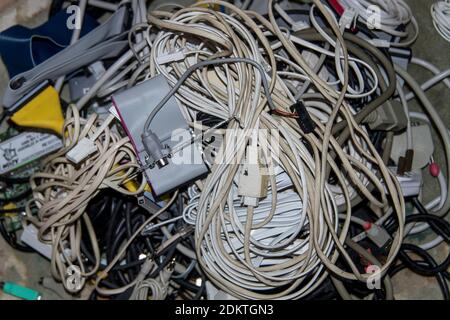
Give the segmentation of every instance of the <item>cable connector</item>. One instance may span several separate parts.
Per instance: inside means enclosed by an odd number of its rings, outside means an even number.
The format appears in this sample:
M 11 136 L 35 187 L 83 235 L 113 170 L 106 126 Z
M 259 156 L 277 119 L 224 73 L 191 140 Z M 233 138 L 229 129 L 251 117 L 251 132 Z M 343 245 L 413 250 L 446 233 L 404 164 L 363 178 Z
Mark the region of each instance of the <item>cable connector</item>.
M 413 171 L 404 173 L 404 175 L 400 175 L 396 174 L 397 168 L 390 168 L 391 172 L 396 175 L 396 177 L 401 187 L 402 193 L 404 197 L 415 197 L 421 194 L 422 189 L 423 185 L 423 177 L 421 171 Z
M 160 168 L 162 168 L 168 165 L 168 162 L 166 157 L 163 153 L 163 147 L 161 142 L 156 134 L 150 131 L 147 131 L 143 133 L 142 138 L 142 142 L 148 154 L 158 166 Z
M 377 248 L 385 248 L 391 243 L 392 239 L 388 232 L 383 228 L 376 224 L 373 224 L 369 222 L 367 222 L 364 226 L 365 231 L 369 239 L 373 242 L 379 247 Z
M 305 134 L 309 134 L 314 132 L 316 125 L 314 121 L 312 119 L 305 105 L 302 101 L 299 101 L 290 107 L 291 111 L 297 114 L 297 116 L 296 120 L 299 125 L 301 129 Z
M 292 31 L 296 32 L 304 30 L 310 28 L 310 25 L 307 23 L 303 21 L 296 21 L 292 26 Z
M 90 138 L 85 137 L 80 140 L 66 155 L 67 159 L 73 163 L 78 164 L 90 157 L 93 154 L 97 152 L 97 145 L 96 147 L 95 142 L 99 137 L 110 125 L 115 118 L 114 114 L 110 114 L 101 125 Z
M 356 25 L 357 13 L 355 9 L 353 8 L 346 8 L 344 12 L 340 19 L 339 24 L 341 28 L 347 29 L 354 28 Z
M 96 80 L 99 80 L 101 77 L 106 71 L 104 64 L 100 61 L 97 61 L 88 66 L 88 69 L 93 76 L 94 76 Z
M 256 140 L 253 140 L 251 144 L 248 146 L 245 164 L 242 167 L 239 180 L 238 193 L 242 198 L 243 204 L 247 206 L 257 207 L 259 204 L 259 200 L 267 196 L 268 188 L 268 178 L 260 161 L 259 153 Z
M 81 139 L 66 155 L 67 159 L 73 163 L 75 164 L 79 164 L 80 163 L 89 157 L 96 152 L 97 152 L 97 147 L 94 142 L 90 139 L 85 137 L 86 138 Z
M 374 46 L 378 48 L 389 48 L 391 47 L 391 43 L 389 41 L 382 39 L 375 38 L 373 39 L 369 39 L 368 42 L 372 44 Z
M 168 64 L 169 63 L 181 61 L 185 59 L 186 57 L 186 53 L 184 50 L 181 50 L 171 53 L 159 55 L 156 59 L 157 64 L 162 65 Z

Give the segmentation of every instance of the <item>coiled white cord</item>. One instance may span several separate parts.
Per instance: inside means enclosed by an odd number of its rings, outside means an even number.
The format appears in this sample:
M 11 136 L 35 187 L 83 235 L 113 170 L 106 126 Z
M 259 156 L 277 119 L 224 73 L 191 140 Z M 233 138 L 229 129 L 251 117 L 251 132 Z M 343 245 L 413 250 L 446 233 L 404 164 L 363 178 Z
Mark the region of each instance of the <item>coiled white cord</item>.
M 444 1 L 439 1 L 435 3 L 431 6 L 431 14 L 433 19 L 433 23 L 435 27 L 438 32 L 446 41 L 450 42 L 450 0 Z
M 398 26 L 412 24 L 414 29 L 413 34 L 408 40 L 401 42 L 391 42 L 391 46 L 402 47 L 406 47 L 414 43 L 418 36 L 419 32 L 419 26 L 408 4 L 403 0 L 341 0 L 342 5 L 346 8 L 351 8 L 355 9 L 358 15 L 358 19 L 362 22 L 366 24 L 368 28 L 373 29 L 380 30 L 395 37 L 406 38 L 409 34 L 405 31 L 399 31 Z

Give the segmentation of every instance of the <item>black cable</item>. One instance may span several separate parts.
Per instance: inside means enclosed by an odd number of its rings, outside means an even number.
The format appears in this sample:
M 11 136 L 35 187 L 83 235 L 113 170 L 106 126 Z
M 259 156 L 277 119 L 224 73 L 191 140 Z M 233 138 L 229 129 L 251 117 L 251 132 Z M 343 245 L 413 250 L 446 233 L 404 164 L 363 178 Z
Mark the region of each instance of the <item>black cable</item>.
M 134 233 L 132 229 L 131 212 L 132 204 L 128 202 L 128 203 L 125 204 L 124 216 L 125 214 L 125 223 L 126 233 L 127 239 L 130 239 Z M 127 251 L 127 261 L 133 261 L 138 259 L 137 245 L 132 245 L 136 242 L 134 241 L 130 246 L 128 250 Z M 137 274 L 139 272 L 139 268 L 133 268 L 128 269 L 128 274 L 131 279 L 133 277 L 133 273 Z
M 439 273 L 446 271 L 450 266 L 450 254 L 448 254 L 444 262 L 439 265 L 437 263 L 427 251 L 417 246 L 410 244 L 402 244 L 401 249 L 399 253 L 399 257 L 403 264 L 416 273 L 425 276 L 434 276 Z M 407 252 L 413 252 L 425 261 L 429 262 L 428 266 L 423 266 L 416 261 L 411 259 Z
M 106 253 L 106 264 L 100 264 L 100 270 L 104 269 L 111 259 L 116 256 L 123 243 L 129 239 L 148 218 L 148 212 L 136 204 L 136 199 L 109 191 L 104 191 L 91 201 L 87 210 L 97 234 L 101 255 Z M 153 259 L 155 263 L 155 268 L 148 278 L 155 278 L 169 264 L 179 257 L 175 246 L 182 241 L 190 241 L 192 237 L 187 236 L 176 240 L 156 256 L 157 250 L 167 239 L 158 228 L 146 236 L 140 235 L 130 244 L 124 257 L 119 263 L 112 268 L 107 278 L 101 282 L 106 287 L 120 287 L 131 283 L 137 276 L 145 259 L 138 260 L 141 253 Z M 159 221 L 163 221 L 179 215 L 184 209 L 184 196 L 179 196 L 176 202 Z M 94 265 L 95 259 L 88 238 L 82 238 L 81 251 L 90 264 Z M 185 226 L 180 222 L 173 225 L 173 232 Z M 196 293 L 200 298 L 204 293 L 205 288 L 196 289 Z M 189 265 L 191 261 L 179 261 L 178 263 Z M 128 294 L 115 296 L 115 298 L 125 298 Z M 105 231 L 97 233 L 97 229 L 101 229 Z M 192 243 L 188 242 L 186 246 L 191 247 Z M 98 296 L 94 295 L 90 298 L 94 299 Z
M 400 250 L 399 257 L 402 263 L 398 265 L 394 265 L 388 272 L 391 277 L 395 276 L 399 272 L 406 268 L 410 269 L 411 271 L 423 276 L 434 276 L 438 282 L 440 288 L 443 294 L 445 300 L 450 300 L 450 296 L 449 291 L 448 284 L 446 280 L 446 272 L 439 272 L 432 275 L 424 275 L 422 272 L 423 269 L 431 270 L 437 268 L 438 266 L 435 260 L 424 250 L 414 245 L 408 244 L 403 244 Z M 412 252 L 416 254 L 424 260 L 420 261 L 414 261 L 411 263 L 412 260 L 408 257 L 408 259 L 404 259 L 404 256 L 407 255 L 407 252 Z
M 427 277 L 435 277 L 444 296 L 445 301 L 450 299 L 449 290 L 447 280 L 449 276 L 447 271 L 450 266 L 450 252 L 447 256 L 444 262 L 439 265 L 431 255 L 425 250 L 413 244 L 402 244 L 398 256 L 402 264 L 393 267 L 388 273 L 392 276 L 406 268 L 419 275 Z M 413 204 L 421 214 L 416 214 L 408 215 L 405 219 L 405 225 L 418 222 L 428 223 L 430 227 L 437 235 L 442 237 L 448 244 L 450 237 L 450 224 L 445 219 L 428 213 L 428 212 L 417 198 L 412 199 Z M 387 230 L 392 233 L 397 229 L 398 225 L 397 221 L 394 219 L 388 219 L 384 224 Z M 413 253 L 420 257 L 421 260 L 413 260 L 408 253 Z
M 122 202 L 122 200 L 118 200 L 118 204 L 114 205 L 114 202 L 111 203 L 111 218 L 109 222 L 109 226 L 106 235 L 106 243 L 110 245 L 113 241 L 113 234 L 116 222 Z M 109 263 L 114 257 L 112 250 L 109 245 L 107 245 L 106 252 L 106 258 L 108 262 Z
M 429 224 L 432 230 L 437 234 L 444 238 L 447 243 L 450 243 L 450 225 L 446 220 L 441 217 L 438 217 L 440 219 L 430 218 Z M 414 205 L 421 215 L 437 217 L 437 216 L 431 215 L 423 205 L 418 198 L 413 198 L 412 201 L 413 205 Z

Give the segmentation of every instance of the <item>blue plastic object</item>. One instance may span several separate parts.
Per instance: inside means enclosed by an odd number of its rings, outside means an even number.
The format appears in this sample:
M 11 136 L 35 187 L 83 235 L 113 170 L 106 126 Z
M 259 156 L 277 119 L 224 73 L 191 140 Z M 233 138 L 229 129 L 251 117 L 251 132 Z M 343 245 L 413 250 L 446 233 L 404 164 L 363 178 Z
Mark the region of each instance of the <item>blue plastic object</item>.
M 16 75 L 31 69 L 37 65 L 43 62 L 69 45 L 73 31 L 67 27 L 67 23 L 69 15 L 64 9 L 52 17 L 44 24 L 36 28 L 32 29 L 19 25 L 14 26 L 0 33 L 0 54 L 7 69 L 11 79 Z M 86 13 L 81 32 L 82 37 L 98 26 L 100 24 Z

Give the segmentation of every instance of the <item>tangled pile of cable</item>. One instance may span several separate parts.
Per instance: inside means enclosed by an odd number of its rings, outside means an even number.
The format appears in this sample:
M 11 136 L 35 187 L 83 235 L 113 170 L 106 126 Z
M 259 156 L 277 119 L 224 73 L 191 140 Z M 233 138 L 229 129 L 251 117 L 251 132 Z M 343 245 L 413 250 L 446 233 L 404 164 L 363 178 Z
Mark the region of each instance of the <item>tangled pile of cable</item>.
M 100 264 L 100 251 L 96 234 L 87 211 L 88 204 L 104 189 L 112 189 L 125 195 L 136 195 L 142 193 L 146 184 L 145 178 L 141 177 L 140 185 L 133 191 L 127 190 L 122 184 L 139 169 L 133 149 L 127 137 L 123 138 L 112 126 L 112 117 L 102 121 L 95 113 L 87 119 L 81 118 L 78 110 L 72 105 L 68 110 L 64 127 L 64 148 L 44 161 L 42 165 L 42 170 L 31 177 L 31 184 L 34 199 L 27 207 L 27 221 L 38 228 L 38 236 L 41 241 L 52 245 L 51 271 L 55 278 L 61 280 L 69 291 L 77 291 L 84 286 L 85 279 L 96 274 Z M 87 137 L 95 141 L 97 152 L 87 161 L 80 166 L 76 166 L 67 159 L 67 153 L 77 142 Z M 86 268 L 80 245 L 80 241 L 86 231 L 95 259 L 95 263 L 90 269 Z M 66 279 L 67 269 L 71 266 L 77 266 L 81 273 L 79 288 L 75 289 L 62 280 Z M 32 215 L 31 210 L 35 206 L 38 210 L 37 216 Z
M 447 128 L 424 92 L 442 81 L 450 88 L 449 73 L 417 58 L 410 61 L 434 73 L 430 80 L 420 85 L 401 67 L 393 62 L 388 46 L 396 53 L 414 42 L 418 35 L 418 24 L 404 0 L 341 0 L 342 14 L 318 0 L 301 5 L 304 21 L 295 21 L 296 13 L 283 8 L 280 1 L 267 0 L 267 15 L 247 9 L 253 4 L 246 0 L 241 8 L 226 1 L 204 0 L 184 8 L 148 11 L 144 0 L 122 1 L 117 7 L 129 6 L 131 27 L 117 37 L 125 48 L 117 58 L 102 62 L 105 70 L 82 96 L 67 107 L 62 137 L 63 148 L 43 161 L 40 170 L 31 177 L 32 200 L 28 202 L 24 222 L 37 228 L 39 242 L 51 248 L 51 273 L 73 295 L 89 288 L 91 298 L 133 299 L 140 300 L 226 298 L 251 299 L 309 299 L 325 296 L 347 299 L 393 299 L 391 278 L 404 267 L 436 277 L 446 297 L 449 289 L 444 282 L 449 261 L 439 264 L 423 252 L 449 240 L 445 218 L 450 208 L 450 136 Z M 406 151 L 414 150 L 414 129 L 421 123 L 433 124 L 439 133 L 446 156 L 446 168 L 433 171 L 441 193 L 423 204 L 421 192 L 404 198 L 404 190 L 409 191 L 413 158 L 403 172 L 398 160 L 393 158 L 394 140 L 404 132 Z M 170 128 L 170 111 L 181 114 L 190 135 L 188 143 L 197 142 L 206 172 L 182 183 L 165 167 L 179 150 L 171 149 L 161 167 L 143 142 L 143 152 L 138 145 L 162 112 Z M 133 103 L 155 105 L 148 115 L 134 114 L 120 103 L 122 93 L 148 85 L 155 78 L 168 87 L 168 94 L 160 101 L 146 101 L 139 96 Z M 413 248 L 407 237 L 431 230 L 437 235 L 430 241 Z M 154 185 L 173 178 L 176 186 L 159 194 Z M 414 97 L 420 101 L 426 113 L 411 112 L 408 104 Z M 367 285 L 375 276 L 382 281 L 383 289 L 371 290 Z M 388 120 L 390 110 L 404 113 L 405 119 Z M 439 31 L 442 11 L 437 4 L 433 10 Z M 376 33 L 386 35 L 386 46 L 378 45 Z M 423 261 L 410 260 L 410 252 L 419 254 Z M 67 280 L 76 270 L 78 285 Z M 169 110 L 169 100 L 178 104 L 177 110 Z M 406 202 L 412 202 L 414 208 L 408 216 Z M 160 141 L 155 146 L 167 150 L 171 148 Z M 58 91 L 66 80 L 62 77 L 57 82 Z M 435 164 L 433 154 L 424 161 Z M 83 10 L 90 2 L 81 1 Z
M 357 18 L 366 25 L 369 29 L 382 31 L 394 37 L 398 37 L 403 40 L 400 42 L 388 41 L 389 45 L 397 47 L 407 47 L 414 43 L 419 34 L 419 25 L 410 8 L 406 1 L 402 0 L 342 0 L 341 3 L 344 7 L 353 9 L 358 14 Z M 407 30 L 402 30 L 411 23 L 413 30 L 411 36 Z
M 297 49 L 304 41 L 279 29 L 269 2 L 269 20 L 252 12 L 243 12 L 238 8 L 224 2 L 206 1 L 171 15 L 153 11 L 148 22 L 161 30 L 153 43 L 150 71 L 164 74 L 171 84 L 175 85 L 186 71 L 204 61 L 212 61 L 215 68 L 199 70 L 188 80 L 179 87 L 177 97 L 186 107 L 185 112 L 195 121 L 194 112 L 198 111 L 223 120 L 230 119 L 227 129 L 268 131 L 279 130 L 279 145 L 272 145 L 270 137 L 259 134 L 256 142 L 266 163 L 269 171 L 281 173 L 276 177 L 271 176 L 269 194 L 257 207 L 242 208 L 238 193 L 240 165 L 245 156 L 250 135 L 237 134 L 236 145 L 231 146 L 231 140 L 225 139 L 211 168 L 211 173 L 201 187 L 201 192 L 190 205 L 188 220 L 192 221 L 192 210 L 195 210 L 196 240 L 196 253 L 203 270 L 216 286 L 234 296 L 242 298 L 301 298 L 318 287 L 329 272 L 348 279 L 364 281 L 370 276 L 358 271 L 343 245 L 352 214 L 348 184 L 364 196 L 382 212 L 392 204 L 400 225 L 386 264 L 382 269 L 383 274 L 393 261 L 403 236 L 404 205 L 399 186 L 375 149 L 363 128 L 354 119 L 354 112 L 345 99 L 371 94 L 372 88 L 361 87 L 349 88 L 348 77 L 350 66 L 357 72 L 362 68 L 369 69 L 375 89 L 378 79 L 374 71 L 355 57 L 349 56 L 337 22 L 319 1 L 311 10 L 319 10 L 331 26 L 335 37 L 319 29 L 333 50 L 324 52 L 335 57 L 338 81 L 331 84 L 320 78 Z M 299 128 L 289 108 L 296 102 L 289 83 L 283 79 L 291 76 L 301 83 L 310 82 L 315 89 L 301 96 L 309 110 L 316 109 L 311 115 L 316 127 L 314 132 L 306 134 Z M 331 132 L 335 122 L 346 121 L 351 136 L 340 144 Z M 170 54 L 182 50 L 187 58 L 170 64 L 158 64 L 158 57 Z M 332 187 L 338 192 L 346 209 L 344 226 L 340 227 L 338 209 Z M 217 2 L 231 11 L 233 15 L 211 11 L 200 6 Z M 335 265 L 338 255 L 345 258 L 352 272 L 343 270 Z M 244 59 L 249 59 L 265 67 L 265 75 Z M 333 186 L 328 183 L 327 172 L 332 172 L 337 178 Z M 269 82 L 270 96 L 265 95 L 263 78 Z M 376 198 L 373 191 L 367 188 L 368 183 L 378 190 L 380 198 Z M 277 70 L 279 62 L 288 64 L 288 70 Z M 232 63 L 220 63 L 220 58 L 236 59 Z M 340 91 L 335 87 L 338 83 L 343 86 Z M 311 45 L 313 50 L 325 51 Z

